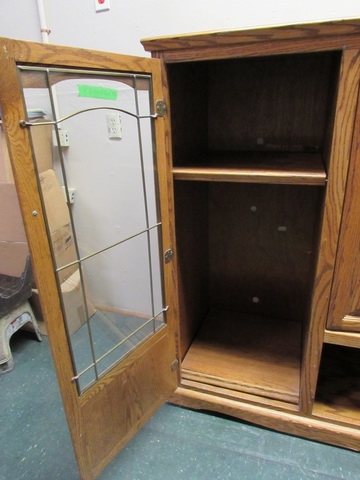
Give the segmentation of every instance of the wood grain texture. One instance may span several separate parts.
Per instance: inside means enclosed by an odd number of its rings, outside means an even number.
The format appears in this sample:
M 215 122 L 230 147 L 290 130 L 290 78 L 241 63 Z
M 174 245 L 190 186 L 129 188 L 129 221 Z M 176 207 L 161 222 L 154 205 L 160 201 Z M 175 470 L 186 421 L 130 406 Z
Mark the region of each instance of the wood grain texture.
M 181 380 L 181 386 L 185 388 L 193 390 L 202 393 L 210 394 L 216 396 L 226 398 L 233 400 L 249 402 L 249 403 L 266 406 L 269 408 L 274 408 L 286 411 L 298 412 L 298 403 L 290 403 L 287 401 L 278 400 L 256 394 L 252 394 L 237 390 L 219 386 L 201 381 L 201 376 L 198 381 L 194 380 L 190 380 L 183 378 Z
M 298 24 L 270 27 L 252 28 L 240 30 L 220 31 L 205 32 L 172 36 L 155 37 L 140 40 L 147 51 L 154 51 L 194 49 L 201 47 L 210 47 L 215 48 L 221 45 L 241 44 L 266 43 L 283 40 L 306 39 L 317 40 L 329 37 L 334 37 L 340 45 L 341 43 L 341 37 L 356 36 L 360 34 L 360 19 L 344 20 L 344 21 Z
M 325 330 L 324 342 L 332 344 L 352 347 L 360 349 L 360 335 L 356 332 L 333 331 L 329 330 Z
M 155 64 L 158 60 L 141 57 L 131 56 L 93 50 L 48 44 L 0 38 L 3 58 L 21 64 L 46 65 L 54 67 L 67 67 L 88 68 L 94 70 L 110 70 L 143 73 L 151 73 Z
M 136 431 L 176 385 L 178 374 L 167 370 L 175 357 L 175 343 L 182 325 L 181 355 L 190 349 L 184 365 L 187 379 L 171 400 L 185 406 L 212 410 L 288 433 L 360 450 L 360 431 L 358 423 L 358 371 L 353 378 L 355 387 L 350 393 L 347 404 L 333 387 L 346 373 L 348 357 L 343 355 L 342 371 L 334 381 L 323 379 L 314 407 L 314 402 L 323 341 L 359 348 L 356 337 L 324 332 L 334 270 L 346 185 L 355 192 L 348 178 L 348 166 L 357 163 L 358 157 L 351 148 L 357 109 L 360 69 L 360 19 L 335 22 L 177 36 L 142 41 L 157 60 L 17 41 L 2 40 L 0 71 L 1 79 L 0 100 L 5 119 L 4 127 L 9 139 L 8 145 L 31 251 L 49 325 L 52 350 L 71 433 L 83 478 L 91 480 Z M 19 120 L 26 115 L 18 89 L 15 62 L 70 67 L 75 62 L 79 68 L 148 72 L 155 78 L 153 100 L 164 99 L 171 109 L 172 135 L 168 113 L 155 122 L 158 160 L 156 166 L 159 183 L 164 249 L 174 248 L 176 259 L 165 265 L 164 284 L 169 309 L 167 315 L 168 325 L 80 398 L 70 380 L 73 373 L 34 173 L 28 131 L 19 129 Z M 262 144 L 261 138 L 266 145 L 292 152 L 307 146 L 323 156 L 327 181 L 325 187 L 286 185 L 238 185 L 226 180 L 232 175 L 192 170 L 203 183 L 177 178 L 174 201 L 174 178 L 177 168 L 193 167 L 201 155 L 212 150 L 240 150 L 251 144 Z M 255 315 L 255 322 L 245 322 L 247 336 L 239 337 L 240 328 L 226 329 L 217 316 L 205 343 L 193 345 L 202 352 L 192 358 L 191 341 L 210 304 L 217 307 L 229 307 Z M 251 112 L 244 120 L 238 105 L 229 117 L 234 95 L 218 106 L 216 102 L 220 91 L 235 92 L 240 99 L 243 89 L 261 85 L 260 77 L 276 78 L 276 72 L 285 74 L 263 91 L 243 96 L 242 109 Z M 274 207 L 268 219 L 258 224 L 245 218 L 258 210 L 259 204 L 247 201 L 260 198 L 262 206 Z M 252 64 L 245 74 L 251 80 L 255 68 L 262 68 L 273 60 L 275 64 L 253 81 L 240 81 L 243 64 Z M 270 324 L 260 326 L 259 317 L 265 314 L 279 319 L 280 333 Z M 288 195 L 259 193 L 262 187 L 290 188 Z M 346 308 L 346 323 L 356 325 L 357 303 L 353 310 Z M 303 60 L 295 66 L 299 54 L 305 58 L 312 52 L 317 61 L 307 65 Z M 204 60 L 233 59 L 227 70 L 219 64 Z M 259 62 L 239 62 L 238 57 L 268 57 Z M 239 352 L 247 338 L 250 354 L 243 359 Z M 165 378 L 163 382 L 152 380 L 148 367 Z M 252 119 L 252 110 L 265 109 L 261 117 Z M 231 373 L 232 363 L 237 359 L 240 363 L 235 375 Z M 344 253 L 352 246 L 345 239 L 340 245 Z M 246 192 L 245 198 L 232 191 L 239 186 Z M 349 288 L 357 289 L 357 280 L 353 276 Z M 332 363 L 328 361 L 320 371 L 330 371 Z M 118 407 L 116 398 L 122 398 L 124 410 Z M 289 63 L 274 58 L 288 55 Z M 314 171 L 311 165 L 305 176 L 312 177 Z M 292 92 L 301 93 L 292 104 Z M 347 216 L 355 212 L 349 203 Z M 241 212 L 242 205 L 248 205 L 247 213 Z M 244 311 L 244 298 L 251 300 Z M 30 213 L 35 209 L 40 213 L 35 218 Z M 274 219 L 276 224 L 280 229 L 273 233 Z M 267 174 L 267 182 L 277 174 Z M 302 328 L 304 344 L 300 348 Z M 294 195 L 300 187 L 303 194 Z M 307 187 L 309 205 L 305 202 Z M 301 212 L 303 201 L 308 206 Z
M 209 256 L 208 243 L 208 185 L 189 182 L 175 182 L 174 190 L 175 194 L 177 245 L 178 276 L 179 292 L 179 308 L 181 324 L 180 351 L 180 357 L 183 358 L 192 342 L 201 322 L 208 310 L 209 304 L 209 271 L 208 260 Z
M 355 426 L 360 429 L 360 349 L 328 344 L 324 346 L 320 367 L 318 383 L 313 413 L 314 415 Z
M 19 122 L 26 117 L 16 66 L 20 63 L 40 65 L 95 69 L 148 73 L 153 75 L 152 104 L 155 111 L 155 101 L 162 98 L 163 79 L 160 61 L 56 46 L 1 39 L 0 76 L 1 87 L 0 98 L 4 127 L 8 137 L 8 146 L 28 240 L 51 348 L 72 440 L 81 476 L 85 480 L 93 480 L 110 460 L 176 387 L 178 372 L 171 370 L 171 365 L 176 358 L 175 343 L 175 320 L 177 313 L 175 263 L 166 264 L 164 275 L 165 300 L 170 306 L 167 313 L 167 325 L 144 343 L 80 397 L 72 380 L 74 373 L 64 323 L 39 193 L 28 130 L 20 127 Z M 170 171 L 167 165 L 170 141 L 167 120 L 163 116 L 155 122 L 155 143 L 158 147 L 155 161 L 160 189 L 161 213 L 163 217 L 163 245 L 171 249 L 174 244 L 169 216 L 171 209 L 167 202 L 172 188 Z M 120 396 L 124 404 L 119 405 Z M 34 210 L 38 215 L 31 215 Z M 131 378 L 134 374 L 137 380 Z
M 301 55 L 272 56 L 256 59 L 237 59 L 213 62 L 200 62 L 171 65 L 167 67 L 171 84 L 170 92 L 171 96 L 174 168 L 195 167 L 236 167 L 237 163 L 245 168 L 250 167 L 247 162 L 260 169 L 272 168 L 280 175 L 281 166 L 291 176 L 308 174 L 309 178 L 325 175 L 317 156 L 312 164 L 310 153 L 321 155 L 324 146 L 325 131 L 331 128 L 331 111 L 333 96 L 339 68 L 339 53 L 328 53 Z
M 239 152 L 221 152 L 215 153 L 213 152 L 208 155 L 204 161 L 204 165 L 198 167 L 195 159 L 194 166 L 188 167 L 173 167 L 174 180 L 212 181 L 225 182 L 253 183 L 282 184 L 315 185 L 325 185 L 326 181 L 326 174 L 321 156 L 314 154 L 292 154 L 280 152 L 277 154 L 271 154 L 260 152 L 253 152 L 249 153 Z
M 316 252 L 317 230 L 323 194 L 322 189 L 311 187 L 263 185 L 246 185 L 219 183 L 181 182 L 175 181 L 177 240 L 179 271 L 182 355 L 186 352 L 207 310 L 212 307 L 259 315 L 304 321 L 310 298 Z
M 341 227 L 334 277 L 331 295 L 331 299 L 327 324 L 327 328 L 337 330 L 360 331 L 360 259 L 359 255 L 360 245 L 360 195 L 360 170 L 359 166 L 360 158 L 360 108 L 359 104 L 355 119 L 354 132 L 352 143 L 351 156 L 346 188 L 346 194 L 342 218 Z
M 208 108 L 208 69 L 206 64 L 194 64 L 190 63 L 179 66 L 168 66 L 166 69 L 169 81 L 169 86 L 172 140 L 173 165 L 191 165 L 194 161 L 194 155 L 199 155 L 208 149 L 208 128 L 206 119 Z
M 282 54 L 298 52 L 316 52 L 360 47 L 359 32 L 360 19 L 346 21 L 303 24 L 254 29 L 247 29 L 239 31 L 211 32 L 198 35 L 182 35 L 147 39 L 141 40 L 145 50 L 151 51 L 154 56 L 161 57 L 168 63 L 187 62 L 203 60 Z
M 221 78 L 220 59 L 228 60 L 240 57 L 271 57 L 290 54 L 337 51 L 334 55 L 324 56 L 332 59 L 323 78 L 330 81 L 322 84 L 321 93 L 328 91 L 328 98 L 315 108 L 326 120 L 313 122 L 312 132 L 318 140 L 309 143 L 314 147 L 320 144 L 328 180 L 324 205 L 317 208 L 318 227 L 313 230 L 314 257 L 318 254 L 314 291 L 308 298 L 312 299 L 308 321 L 304 323 L 304 353 L 302 361 L 300 393 L 300 416 L 279 415 L 278 423 L 276 413 L 269 404 L 269 410 L 261 410 L 234 400 L 228 387 L 213 386 L 198 379 L 187 380 L 187 388 L 179 388 L 174 398 L 177 403 L 198 408 L 209 408 L 262 424 L 287 431 L 353 448 L 359 449 L 359 432 L 350 428 L 339 428 L 333 424 L 334 420 L 319 421 L 310 417 L 314 398 L 334 266 L 350 154 L 359 80 L 359 20 L 347 22 L 302 25 L 240 32 L 211 32 L 199 35 L 191 35 L 144 40 L 143 45 L 155 56 L 162 59 L 174 79 L 184 66 L 191 64 L 194 71 L 200 63 L 203 77 L 202 90 L 218 92 L 213 97 L 212 118 L 206 118 L 209 126 L 213 120 L 213 127 L 208 129 L 208 143 L 216 141 L 213 147 L 226 150 L 227 144 L 221 143 L 218 131 L 228 143 L 227 131 L 234 135 L 231 147 L 239 150 L 237 143 L 243 139 L 241 134 L 235 137 L 242 120 L 237 114 L 232 118 L 232 101 L 240 95 L 244 85 L 251 94 L 251 87 L 257 80 L 243 84 L 236 90 L 236 79 L 229 89 L 233 76 L 229 72 Z M 202 164 L 198 161 L 206 156 L 199 148 L 194 150 L 195 155 L 183 155 L 174 142 L 174 171 L 178 183 L 199 180 L 210 183 L 217 180 L 226 181 L 232 178 L 233 171 L 227 176 L 225 170 L 211 170 L 211 164 Z M 176 100 L 176 89 L 171 93 L 177 102 L 191 98 L 188 104 L 195 106 L 195 112 L 203 111 L 195 95 L 187 97 L 185 74 L 180 84 L 182 95 Z M 221 107 L 224 101 L 218 99 L 218 93 L 222 90 L 234 91 L 238 94 L 231 96 L 223 109 L 230 114 L 215 120 L 219 102 Z M 220 72 L 216 80 L 222 86 L 217 90 L 210 74 L 204 74 L 206 63 L 211 70 L 213 59 Z M 313 93 L 303 97 L 304 106 L 311 97 L 319 99 L 316 78 L 309 76 L 313 82 L 308 91 Z M 258 123 L 270 119 L 269 125 L 276 125 L 278 111 L 272 116 L 270 107 Z M 187 120 L 193 117 L 176 118 L 176 122 L 184 128 L 188 128 Z M 257 98 L 251 95 L 245 111 L 251 110 Z M 224 234 L 218 243 L 219 251 L 228 240 Z M 207 141 L 202 128 L 198 148 Z M 218 293 L 215 288 L 210 290 L 210 299 L 214 300 L 214 292 Z M 265 138 L 259 132 L 251 141 Z M 289 147 L 289 140 L 276 143 Z M 303 133 L 312 122 L 304 123 Z M 291 91 L 282 85 L 286 96 Z M 229 202 L 229 209 L 234 209 L 234 202 Z M 301 112 L 306 120 L 307 108 Z M 275 97 L 280 104 L 282 99 L 280 95 Z M 283 118 L 290 118 L 289 109 Z M 232 227 L 238 223 L 233 220 L 229 223 Z M 257 401 L 248 397 L 249 403 Z M 260 106 L 266 105 L 262 98 Z M 243 119 L 245 126 L 249 117 Z M 256 94 L 260 95 L 259 90 L 254 88 Z M 256 128 L 256 122 L 249 123 Z M 311 279 L 307 285 L 312 288 Z M 289 121 L 284 124 L 289 128 Z
M 244 392 L 297 404 L 299 397 L 299 389 L 301 346 L 301 323 L 239 314 L 231 312 L 213 310 L 204 320 L 201 328 L 182 363 L 182 378 L 237 391 Z
M 322 188 L 284 185 L 268 185 L 221 183 L 214 182 L 209 185 L 209 237 L 203 241 L 209 244 L 209 275 L 210 297 L 209 302 L 212 307 L 257 315 L 293 320 L 304 322 L 310 300 L 317 249 L 317 224 L 319 220 L 323 194 Z
M 328 310 L 337 249 L 337 244 L 340 226 L 348 169 L 350 158 L 354 123 L 355 119 L 358 95 L 360 70 L 360 50 L 345 50 L 343 56 L 338 87 L 336 110 L 329 163 L 328 179 L 320 237 L 319 252 L 309 324 L 305 336 L 305 343 L 301 384 L 301 410 L 305 413 L 311 413 L 315 393 L 318 369 L 321 355 L 325 324 Z
M 323 419 L 311 417 L 292 412 L 282 410 L 226 398 L 212 394 L 200 392 L 180 386 L 170 398 L 172 403 L 182 405 L 190 408 L 217 412 L 225 415 L 229 415 L 247 422 L 253 423 L 264 427 L 313 440 L 335 445 L 354 450 L 360 451 L 360 430 L 355 426 L 337 424 L 332 420 Z
M 208 62 L 208 147 L 210 152 L 222 150 L 227 151 L 290 152 L 321 152 L 324 134 L 328 117 L 327 113 L 333 97 L 332 80 L 338 73 L 338 53 L 330 52 L 322 52 L 317 54 L 271 55 L 255 58 L 243 58 L 212 62 Z
M 171 370 L 172 356 L 167 345 L 168 335 L 164 331 L 150 341 L 148 345 L 143 345 L 123 362 L 112 370 L 104 379 L 96 384 L 94 388 L 81 397 L 79 410 L 80 414 L 79 422 L 81 434 L 78 440 L 81 446 L 83 454 L 86 454 L 88 476 L 95 479 L 103 469 L 126 444 L 165 401 L 174 388 L 176 382 L 177 372 Z M 165 376 L 167 383 L 163 381 Z

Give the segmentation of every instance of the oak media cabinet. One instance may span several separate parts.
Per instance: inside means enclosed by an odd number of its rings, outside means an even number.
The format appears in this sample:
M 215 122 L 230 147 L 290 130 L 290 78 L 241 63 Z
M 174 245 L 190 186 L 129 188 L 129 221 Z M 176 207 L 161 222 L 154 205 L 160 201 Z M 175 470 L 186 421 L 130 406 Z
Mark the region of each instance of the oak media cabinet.
M 53 359 L 80 474 L 84 480 L 93 480 L 166 400 L 188 407 L 218 412 L 279 431 L 360 451 L 360 56 L 360 19 L 146 39 L 142 43 L 153 59 L 1 38 L 0 71 L 0 104 L 4 131 Z M 114 90 L 129 88 L 133 99 L 147 98 L 146 115 L 124 110 L 121 101 L 109 105 L 132 118 L 140 140 L 141 121 L 152 136 L 149 172 L 158 194 L 152 226 L 141 223 L 141 230 L 112 244 L 110 238 L 91 257 L 76 251 L 75 260 L 57 268 L 39 177 L 35 130 L 42 124 L 27 121 L 26 88 L 50 96 L 72 77 L 76 85 L 100 87 L 109 80 Z M 75 364 L 73 340 L 60 283 L 60 272 L 76 264 L 85 280 L 89 258 L 117 252 L 118 246 L 141 235 L 148 262 L 130 264 L 135 279 L 147 276 L 154 258 L 162 274 L 149 280 L 149 297 L 154 308 L 154 291 L 163 293 L 159 310 L 147 312 L 144 325 L 152 322 L 153 330 L 99 373 L 99 365 L 105 355 L 93 356 L 82 372 Z M 126 167 L 119 176 L 123 182 L 136 165 L 145 191 L 145 160 L 137 153 L 116 166 Z M 57 117 L 54 101 L 50 122 L 60 143 L 59 125 L 76 115 Z M 87 132 L 79 144 L 105 141 L 96 121 L 93 137 Z M 107 282 L 125 254 L 117 253 L 103 277 Z M 103 156 L 103 150 L 93 158 L 95 166 L 110 165 L 111 155 Z M 91 96 L 91 111 L 107 110 L 96 94 Z M 99 178 L 89 175 L 84 190 L 92 192 Z M 120 185 L 114 181 L 111 193 L 106 182 L 106 197 L 114 199 Z M 79 115 L 88 112 L 78 94 L 74 105 L 80 104 Z M 82 304 L 86 312 L 86 288 L 82 280 Z M 82 385 L 80 381 L 89 371 L 93 377 Z M 123 295 L 122 284 L 114 280 L 114 287 Z M 92 319 L 87 315 L 84 326 L 90 330 Z M 133 217 L 126 210 L 122 224 Z M 149 199 L 142 195 L 144 211 Z M 76 153 L 73 164 L 83 155 Z M 133 281 L 137 293 L 140 282 Z M 67 163 L 62 160 L 64 177 Z
M 360 20 L 155 38 L 143 40 L 144 48 L 163 61 L 164 79 L 171 119 L 172 170 L 179 293 L 179 338 L 180 384 L 170 401 L 192 408 L 212 410 L 281 431 L 353 449 L 360 450 L 360 170 L 360 113 L 358 104 L 360 72 Z

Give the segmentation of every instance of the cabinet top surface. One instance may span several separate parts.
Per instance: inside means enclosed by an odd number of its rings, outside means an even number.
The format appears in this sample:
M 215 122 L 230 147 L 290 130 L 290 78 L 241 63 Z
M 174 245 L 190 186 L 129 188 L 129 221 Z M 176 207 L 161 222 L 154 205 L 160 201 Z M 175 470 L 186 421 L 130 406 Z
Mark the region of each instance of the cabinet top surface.
M 185 34 L 157 37 L 142 39 L 141 42 L 146 51 L 157 52 L 162 51 L 225 46 L 260 43 L 267 43 L 275 41 L 285 41 L 317 39 L 321 39 L 325 40 L 330 38 L 337 39 L 339 47 L 342 45 L 347 46 L 347 39 L 352 40 L 351 45 L 355 38 L 359 47 L 360 45 L 360 18 L 332 21 L 317 23 L 312 23 L 250 28 L 240 30 L 218 31 Z

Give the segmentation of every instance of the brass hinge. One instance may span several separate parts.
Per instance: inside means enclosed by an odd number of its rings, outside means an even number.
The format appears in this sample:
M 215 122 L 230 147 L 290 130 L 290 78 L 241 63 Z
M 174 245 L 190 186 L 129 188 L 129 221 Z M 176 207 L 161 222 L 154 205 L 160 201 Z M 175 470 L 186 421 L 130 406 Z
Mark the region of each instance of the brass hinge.
M 173 250 L 171 249 L 169 249 L 165 251 L 164 256 L 165 263 L 170 263 L 173 258 L 174 254 Z
M 157 116 L 163 117 L 165 115 L 167 108 L 165 102 L 162 100 L 158 100 L 156 103 L 156 110 Z
M 177 371 L 179 367 L 179 361 L 176 359 L 172 362 L 171 367 L 171 371 Z

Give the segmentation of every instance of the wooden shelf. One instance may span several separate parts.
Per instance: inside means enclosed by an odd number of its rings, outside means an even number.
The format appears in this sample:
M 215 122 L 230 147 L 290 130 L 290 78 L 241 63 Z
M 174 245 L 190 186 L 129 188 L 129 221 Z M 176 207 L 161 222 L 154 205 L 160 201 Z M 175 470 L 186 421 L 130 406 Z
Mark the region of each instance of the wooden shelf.
M 330 344 L 341 345 L 360 349 L 360 336 L 358 332 L 333 331 L 329 330 L 325 330 L 324 338 L 324 342 Z
M 326 185 L 326 174 L 320 153 L 284 152 L 248 152 L 244 153 L 234 152 L 218 152 L 210 154 L 197 165 L 196 161 L 192 166 L 174 166 L 172 171 L 175 180 L 210 181 L 279 184 L 320 185 Z
M 299 396 L 300 362 L 301 356 L 301 326 L 298 322 L 259 317 L 229 312 L 212 311 L 204 321 L 198 334 L 187 353 L 182 364 L 182 377 L 186 380 L 190 380 L 263 397 L 279 400 L 294 404 L 298 404 Z

